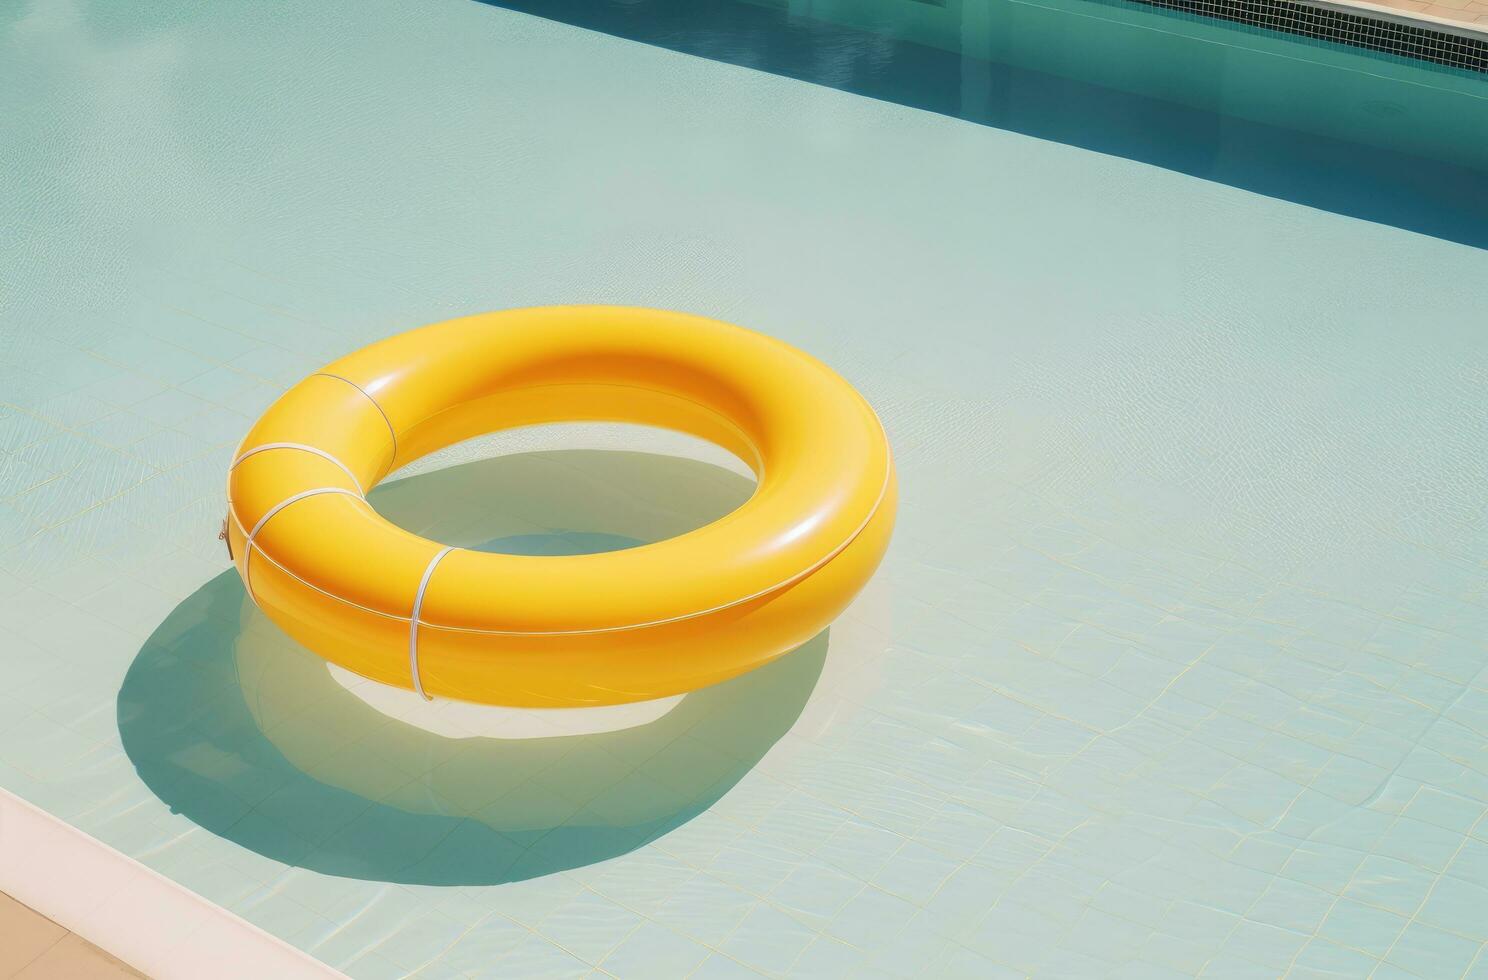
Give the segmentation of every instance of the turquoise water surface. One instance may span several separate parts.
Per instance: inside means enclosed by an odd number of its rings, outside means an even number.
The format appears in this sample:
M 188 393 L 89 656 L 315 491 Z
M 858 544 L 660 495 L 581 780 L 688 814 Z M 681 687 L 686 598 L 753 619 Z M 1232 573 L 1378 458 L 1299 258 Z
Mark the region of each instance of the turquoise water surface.
M 376 0 L 203 5 L 24 0 L 0 14 L 0 785 L 355 977 L 1124 976 L 1488 976 L 1488 297 L 1481 78 L 1104 3 L 762 4 L 570 3 Z M 842 371 L 880 410 L 901 466 L 901 518 L 885 566 L 830 631 L 767 668 L 685 698 L 646 723 L 593 735 L 452 731 L 448 704 L 423 727 L 384 713 L 251 609 L 216 537 L 232 448 L 269 400 L 326 361 L 393 332 L 469 311 L 561 302 L 644 304 L 717 316 L 787 339 Z M 537 555 L 621 547 L 687 531 L 729 511 L 750 489 L 728 459 L 663 434 L 603 428 L 507 436 L 452 449 L 398 474 L 374 499 L 388 518 L 447 542 Z
M 1488 75 L 1364 49 L 1155 8 L 1130 0 L 580 0 L 482 0 L 618 36 L 1160 166 L 1287 200 L 1488 248 Z

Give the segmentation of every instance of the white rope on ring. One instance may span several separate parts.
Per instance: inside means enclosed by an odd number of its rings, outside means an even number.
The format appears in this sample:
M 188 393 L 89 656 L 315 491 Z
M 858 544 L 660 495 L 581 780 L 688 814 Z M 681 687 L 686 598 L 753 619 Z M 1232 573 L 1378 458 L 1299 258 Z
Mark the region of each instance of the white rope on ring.
M 426 701 L 431 701 L 432 697 L 424 691 L 421 680 L 418 659 L 418 628 L 420 624 L 420 612 L 425 593 L 437 566 L 444 557 L 455 549 L 450 546 L 445 546 L 432 557 L 424 572 L 416 593 L 410 619 L 409 652 L 411 677 L 415 692 Z
M 230 465 L 230 470 L 234 469 L 243 461 L 261 452 L 278 449 L 291 449 L 311 453 L 330 462 L 345 472 L 357 489 L 358 495 L 365 498 L 365 491 L 354 473 L 346 464 L 325 450 L 306 444 L 291 442 L 275 442 L 260 445 L 239 454 Z
M 275 505 L 262 515 L 245 537 L 244 558 L 244 577 L 249 597 L 256 600 L 251 584 L 250 567 L 256 537 L 270 519 L 283 509 L 300 500 L 312 496 L 326 494 L 342 494 L 361 500 L 365 499 L 358 493 L 343 487 L 320 487 L 296 493 Z
M 397 440 L 397 431 L 393 425 L 390 418 L 377 400 L 363 387 L 350 379 L 340 375 L 323 372 L 318 372 L 315 376 L 325 377 L 344 382 L 359 391 L 376 409 L 383 418 L 387 426 L 392 442 L 392 457 L 395 462 L 398 454 Z

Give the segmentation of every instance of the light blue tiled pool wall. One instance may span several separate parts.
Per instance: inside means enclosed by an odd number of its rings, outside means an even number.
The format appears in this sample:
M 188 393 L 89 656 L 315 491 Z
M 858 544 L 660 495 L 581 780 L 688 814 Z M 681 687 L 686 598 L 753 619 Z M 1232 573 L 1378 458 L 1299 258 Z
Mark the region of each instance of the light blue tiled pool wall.
M 0 218 L 5 267 L 0 329 L 0 785 L 355 976 L 1142 976 L 1456 977 L 1488 970 L 1488 686 L 1483 669 L 1488 631 L 1487 253 L 1118 159 L 465 2 L 127 6 L 36 0 L 0 12 Z M 303 817 L 255 779 L 275 759 L 205 739 L 168 758 L 244 814 L 218 833 L 187 817 L 135 767 L 213 704 L 188 698 L 148 716 L 162 740 L 124 743 L 121 692 L 158 630 L 222 588 L 222 475 L 234 443 L 269 399 L 326 360 L 395 330 L 473 310 L 563 301 L 637 303 L 713 314 L 783 337 L 835 365 L 876 404 L 898 450 L 904 499 L 895 544 L 873 587 L 833 631 L 801 715 L 717 801 L 651 843 L 577 867 L 503 884 L 439 884 L 313 870 L 318 842 L 288 838 Z M 255 627 L 210 612 L 193 619 L 195 656 L 243 643 Z M 218 661 L 168 664 L 196 690 L 230 698 L 242 675 Z M 366 807 L 428 817 L 407 776 Z

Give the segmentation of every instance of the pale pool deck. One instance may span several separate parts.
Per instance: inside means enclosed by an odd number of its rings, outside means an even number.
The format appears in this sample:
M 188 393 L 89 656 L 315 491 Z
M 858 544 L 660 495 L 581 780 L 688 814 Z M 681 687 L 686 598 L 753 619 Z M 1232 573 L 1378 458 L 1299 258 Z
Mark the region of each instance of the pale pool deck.
M 1354 6 L 1366 11 L 1376 8 L 1382 8 L 1408 15 L 1425 15 L 1417 19 L 1429 25 L 1434 21 L 1466 29 L 1483 36 L 1488 36 L 1488 3 L 1483 0 L 1371 0 L 1367 3 L 1355 3 L 1350 0 L 1336 0 L 1336 6 Z
M 0 980 L 124 980 L 142 977 L 140 973 L 4 893 L 0 893 Z

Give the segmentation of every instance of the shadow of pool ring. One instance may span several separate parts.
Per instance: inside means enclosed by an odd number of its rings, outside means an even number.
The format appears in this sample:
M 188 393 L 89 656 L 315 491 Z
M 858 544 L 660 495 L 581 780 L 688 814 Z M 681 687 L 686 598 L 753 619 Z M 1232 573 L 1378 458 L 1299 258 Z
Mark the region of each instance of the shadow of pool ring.
M 227 534 L 248 592 L 277 625 L 324 658 L 381 683 L 484 704 L 547 707 L 619 704 L 680 694 L 736 676 L 802 644 L 827 627 L 867 582 L 887 548 L 895 509 L 894 465 L 882 426 L 864 398 L 828 367 L 780 341 L 728 324 L 679 313 L 623 307 L 547 307 L 478 315 L 439 323 L 390 338 L 338 360 L 286 392 L 249 431 L 229 473 Z M 758 490 L 735 511 L 691 532 L 624 551 L 561 557 L 495 555 L 441 544 L 386 522 L 362 495 L 393 469 L 449 444 L 498 429 L 558 421 L 632 422 L 679 430 L 728 448 L 756 470 Z
M 146 784 L 169 806 L 209 831 L 277 861 L 329 874 L 402 883 L 490 884 L 536 877 L 621 855 L 674 829 L 709 807 L 750 770 L 798 718 L 822 669 L 827 647 L 826 633 L 759 669 L 687 695 L 670 712 L 644 726 L 600 734 L 534 739 L 447 738 L 381 715 L 334 680 L 324 662 L 284 635 L 247 600 L 235 573 L 225 571 L 180 604 L 150 637 L 128 672 L 118 698 L 118 720 L 125 750 Z M 397 481 L 375 492 L 371 499 L 388 518 L 410 526 L 438 527 L 468 545 L 601 522 L 617 536 L 635 541 L 678 532 L 736 504 L 749 490 L 748 480 L 708 464 L 638 453 L 552 452 L 496 458 Z

